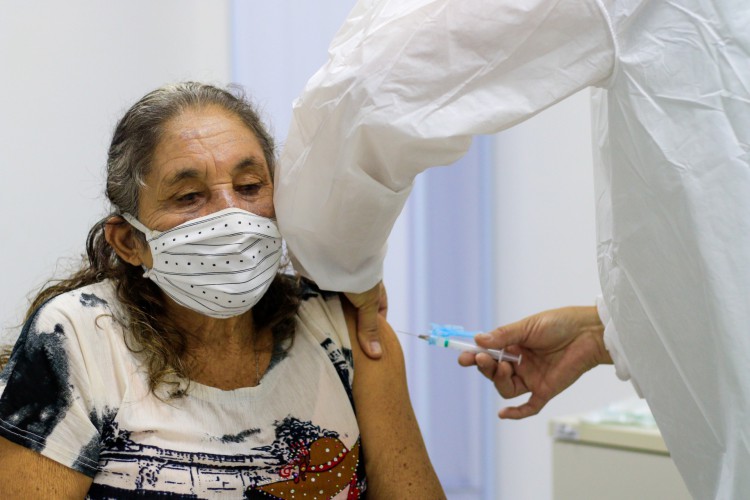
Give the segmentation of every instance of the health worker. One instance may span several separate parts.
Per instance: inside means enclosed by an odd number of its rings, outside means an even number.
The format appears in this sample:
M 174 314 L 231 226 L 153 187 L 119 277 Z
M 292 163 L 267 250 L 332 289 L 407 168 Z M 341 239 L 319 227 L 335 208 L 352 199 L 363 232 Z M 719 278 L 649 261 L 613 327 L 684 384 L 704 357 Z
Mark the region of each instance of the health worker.
M 505 396 L 531 391 L 530 402 L 504 415 L 519 417 L 537 412 L 546 401 L 598 363 L 613 361 L 619 378 L 630 379 L 650 405 L 672 457 L 695 498 L 745 498 L 750 496 L 750 272 L 750 4 L 745 0 L 360 0 L 332 42 L 329 61 L 311 79 L 294 107 L 294 117 L 281 164 L 274 200 L 280 227 L 300 270 L 326 289 L 362 293 L 358 304 L 376 309 L 387 237 L 408 196 L 416 175 L 429 167 L 451 163 L 467 152 L 473 135 L 499 132 L 587 87 L 593 88 L 598 263 L 603 294 L 594 317 L 577 308 L 541 314 L 568 316 L 573 338 L 586 334 L 591 341 L 557 345 L 558 356 L 541 356 L 551 335 L 518 334 L 519 326 L 497 329 L 484 345 L 491 348 L 517 343 L 526 355 L 538 354 L 538 370 L 511 372 L 509 367 L 488 367 L 482 356 L 475 360 Z M 554 370 L 567 372 L 563 379 L 543 379 Z M 367 338 L 365 349 L 375 352 Z

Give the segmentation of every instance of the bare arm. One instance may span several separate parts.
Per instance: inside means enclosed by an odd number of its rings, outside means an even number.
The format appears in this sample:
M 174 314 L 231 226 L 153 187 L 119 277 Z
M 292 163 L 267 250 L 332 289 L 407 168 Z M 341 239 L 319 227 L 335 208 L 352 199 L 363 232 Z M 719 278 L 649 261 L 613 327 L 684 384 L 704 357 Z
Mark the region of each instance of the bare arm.
M 11 498 L 15 500 L 59 499 L 63 500 L 84 498 L 92 482 L 92 478 L 58 463 L 38 453 L 0 437 L 0 487 L 2 491 L 2 498 Z
M 378 316 L 382 354 L 382 358 L 376 361 L 369 358 L 363 353 L 357 340 L 356 310 L 344 299 L 343 303 L 352 346 L 355 370 L 353 391 L 368 481 L 368 497 L 376 499 L 404 498 L 432 500 L 446 498 L 430 461 L 409 398 L 403 354 L 395 334 L 384 318 Z

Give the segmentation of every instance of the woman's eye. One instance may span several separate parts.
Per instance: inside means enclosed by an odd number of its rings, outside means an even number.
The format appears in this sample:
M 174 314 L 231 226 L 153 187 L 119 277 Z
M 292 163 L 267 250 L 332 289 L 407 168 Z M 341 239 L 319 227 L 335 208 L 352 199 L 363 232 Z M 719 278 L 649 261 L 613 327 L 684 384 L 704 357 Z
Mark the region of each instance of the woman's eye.
M 242 185 L 237 187 L 236 189 L 241 193 L 250 195 L 255 194 L 261 189 L 262 185 L 260 184 L 245 184 L 247 185 Z
M 176 200 L 180 203 L 190 203 L 196 201 L 200 193 L 196 192 L 190 192 L 192 193 L 188 193 L 178 196 Z

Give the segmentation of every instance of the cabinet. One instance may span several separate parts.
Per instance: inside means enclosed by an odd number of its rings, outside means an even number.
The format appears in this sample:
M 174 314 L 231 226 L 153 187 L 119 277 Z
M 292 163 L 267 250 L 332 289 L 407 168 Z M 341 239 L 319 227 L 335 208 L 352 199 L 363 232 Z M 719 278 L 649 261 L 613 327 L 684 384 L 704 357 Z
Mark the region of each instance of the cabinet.
M 656 427 L 593 422 L 582 416 L 572 416 L 553 419 L 549 428 L 553 441 L 553 499 L 558 500 L 634 500 L 687 500 L 691 498 L 680 476 Z

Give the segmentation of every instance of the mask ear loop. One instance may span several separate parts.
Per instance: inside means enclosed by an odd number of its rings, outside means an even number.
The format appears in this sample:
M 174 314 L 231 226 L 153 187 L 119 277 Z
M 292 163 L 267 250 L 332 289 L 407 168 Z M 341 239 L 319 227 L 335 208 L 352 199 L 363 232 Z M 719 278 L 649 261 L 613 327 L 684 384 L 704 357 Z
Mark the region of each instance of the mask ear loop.
M 131 215 L 127 213 L 122 213 L 121 216 L 132 226 L 137 229 L 145 235 L 151 240 L 158 236 L 158 232 L 152 230 L 148 228 L 135 218 Z
M 133 227 L 141 232 L 147 237 L 148 241 L 152 240 L 159 235 L 153 233 L 157 233 L 149 229 L 134 217 L 127 213 L 122 213 L 121 216 Z M 143 278 L 150 278 L 152 269 L 147 268 L 144 263 L 141 266 L 144 271 Z

